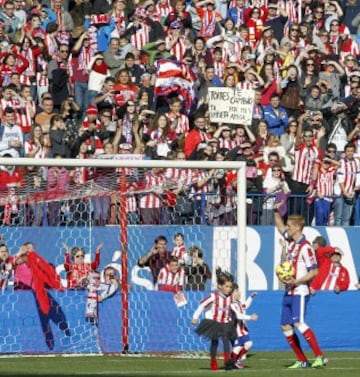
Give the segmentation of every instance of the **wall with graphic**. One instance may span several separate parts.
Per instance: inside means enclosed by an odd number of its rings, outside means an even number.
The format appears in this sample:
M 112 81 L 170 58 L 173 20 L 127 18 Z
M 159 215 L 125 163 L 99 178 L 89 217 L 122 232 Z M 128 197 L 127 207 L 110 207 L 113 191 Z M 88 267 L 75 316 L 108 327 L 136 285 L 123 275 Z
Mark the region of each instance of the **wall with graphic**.
M 173 245 L 172 238 L 175 233 L 183 232 L 187 246 L 198 245 L 204 252 L 204 258 L 214 273 L 216 266 L 220 266 L 236 275 L 237 248 L 236 229 L 231 227 L 214 227 L 195 226 L 180 227 L 176 226 L 154 227 L 129 227 L 129 346 L 131 352 L 203 351 L 208 349 L 208 343 L 198 338 L 190 324 L 191 317 L 199 302 L 208 292 L 186 292 L 188 303 L 182 307 L 177 307 L 172 293 L 156 291 L 152 284 L 150 270 L 137 268 L 136 260 L 148 251 L 159 234 L 168 237 L 169 250 Z M 0 353 L 93 353 L 122 352 L 122 320 L 121 293 L 99 304 L 99 320 L 96 324 L 85 319 L 85 309 L 87 295 L 85 291 L 63 293 L 50 291 L 51 310 L 48 316 L 42 315 L 32 292 L 13 291 L 11 284 L 0 295 Z M 325 237 L 331 245 L 341 247 L 344 252 L 343 262 L 349 270 L 351 278 L 351 290 L 337 295 L 332 292 L 319 292 L 311 299 L 308 311 L 308 322 L 315 330 L 324 349 L 360 350 L 360 333 L 352 330 L 357 327 L 359 313 L 354 303 L 360 300 L 360 292 L 353 289 L 360 270 L 360 254 L 358 249 L 358 228 L 306 228 L 305 233 L 310 241 L 320 234 Z M 275 350 L 288 349 L 280 330 L 279 321 L 282 293 L 273 270 L 280 258 L 281 247 L 279 241 L 280 235 L 271 227 L 247 227 L 247 283 L 249 292 L 256 291 L 260 292 L 249 311 L 259 313 L 259 321 L 249 323 L 255 350 Z M 70 247 L 77 245 L 85 248 L 88 261 L 93 255 L 97 244 L 104 242 L 101 258 L 100 270 L 110 263 L 120 271 L 120 236 L 118 227 L 88 229 L 70 228 L 7 228 L 0 231 L 3 239 L 13 255 L 23 242 L 33 241 L 37 252 L 54 265 L 65 282 L 63 241 Z M 214 287 L 214 278 L 208 284 L 209 291 Z

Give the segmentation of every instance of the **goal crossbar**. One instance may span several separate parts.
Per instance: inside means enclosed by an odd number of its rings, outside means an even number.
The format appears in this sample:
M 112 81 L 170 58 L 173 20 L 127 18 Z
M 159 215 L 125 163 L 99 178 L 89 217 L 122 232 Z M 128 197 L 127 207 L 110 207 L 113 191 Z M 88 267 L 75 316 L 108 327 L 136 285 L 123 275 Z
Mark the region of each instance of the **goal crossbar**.
M 224 161 L 210 161 L 168 160 L 156 160 L 122 159 L 118 159 L 113 155 L 109 155 L 109 158 L 87 159 L 59 159 L 45 158 L 41 159 L 31 158 L 0 158 L 0 165 L 29 166 L 45 166 L 52 167 L 56 166 L 61 167 L 88 167 L 119 168 L 123 167 L 154 168 L 166 168 L 217 169 L 234 169 L 238 170 L 243 168 L 246 166 L 244 162 Z

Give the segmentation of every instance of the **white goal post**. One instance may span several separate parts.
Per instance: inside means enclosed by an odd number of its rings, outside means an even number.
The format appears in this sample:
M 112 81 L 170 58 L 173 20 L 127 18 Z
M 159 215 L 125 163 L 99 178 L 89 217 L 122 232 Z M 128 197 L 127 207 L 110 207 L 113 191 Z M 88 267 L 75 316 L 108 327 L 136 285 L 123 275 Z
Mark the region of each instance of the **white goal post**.
M 187 168 L 212 169 L 229 169 L 237 171 L 237 244 L 237 281 L 241 290 L 242 297 L 246 297 L 247 286 L 246 285 L 246 162 L 220 161 L 191 161 L 187 160 L 183 161 L 155 160 L 131 160 L 131 155 L 129 160 L 119 159 L 51 159 L 47 158 L 43 159 L 27 158 L 0 158 L 0 165 L 22 166 L 75 167 L 121 168 L 178 168 L 183 169 Z

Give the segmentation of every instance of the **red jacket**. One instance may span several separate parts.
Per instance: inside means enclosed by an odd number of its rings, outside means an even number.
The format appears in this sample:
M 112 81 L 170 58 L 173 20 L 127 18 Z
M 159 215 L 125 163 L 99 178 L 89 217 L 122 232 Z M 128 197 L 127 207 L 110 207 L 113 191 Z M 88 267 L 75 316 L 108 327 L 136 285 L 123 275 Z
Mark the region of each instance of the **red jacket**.
M 22 186 L 24 185 L 24 178 L 22 169 L 17 167 L 13 168 L 12 167 L 9 171 L 6 167 L 2 166 L 1 168 L 0 166 L 0 190 L 8 192 L 8 189 L 11 185 Z
M 184 150 L 187 160 L 191 155 L 197 148 L 198 144 L 202 143 L 200 142 L 205 142 L 205 144 L 207 140 L 211 139 L 211 135 L 205 132 L 206 131 L 201 131 L 196 128 L 193 128 L 188 134 L 185 139 L 185 143 Z
M 340 291 L 344 291 L 348 289 L 350 281 L 348 270 L 340 263 L 336 264 L 331 261 L 331 254 L 334 252 L 335 248 L 330 246 L 323 246 L 325 247 L 320 247 L 316 250 L 316 254 L 319 266 L 319 274 L 315 277 L 311 283 L 311 287 L 316 290 L 322 289 L 323 290 L 333 290 L 335 286 L 339 286 Z
M 97 269 L 100 263 L 100 253 L 95 252 L 94 260 L 90 263 L 83 262 L 79 264 L 73 263 L 71 260 L 70 254 L 68 253 L 65 254 L 65 259 L 64 268 L 67 273 L 67 289 L 72 289 L 81 288 L 85 289 L 86 283 L 86 279 L 89 273 L 89 272 L 93 271 Z

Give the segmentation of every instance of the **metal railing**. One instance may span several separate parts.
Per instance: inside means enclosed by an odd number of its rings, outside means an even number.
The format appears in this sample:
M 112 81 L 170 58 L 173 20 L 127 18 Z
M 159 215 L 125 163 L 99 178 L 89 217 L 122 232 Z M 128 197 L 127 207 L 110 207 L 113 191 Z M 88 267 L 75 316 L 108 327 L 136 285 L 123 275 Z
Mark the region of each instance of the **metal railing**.
M 13 216 L 10 223 L 3 223 L 5 207 L 0 207 L 0 218 L 2 226 L 81 226 L 118 224 L 119 203 L 111 203 L 110 207 L 114 215 L 101 224 L 93 220 L 94 211 L 91 199 L 77 199 L 75 200 L 65 200 L 60 202 L 19 205 L 17 214 Z M 199 225 L 237 225 L 235 199 L 231 205 L 226 204 L 226 197 L 216 201 L 214 193 L 201 193 L 194 198 L 186 197 L 178 198 L 178 203 L 174 207 L 164 206 L 160 209 L 160 224 Z M 247 225 L 274 225 L 272 203 L 275 199 L 275 195 L 248 193 L 246 209 L 247 213 Z M 311 225 L 315 215 L 314 204 L 316 197 L 310 199 L 304 195 L 290 195 L 287 200 L 288 214 L 296 213 L 304 216 L 307 225 Z M 360 198 L 354 200 L 354 213 L 351 225 L 360 225 Z M 142 225 L 140 210 L 128 214 L 128 225 Z M 57 207 L 55 211 L 58 219 L 54 224 L 50 220 L 53 210 L 53 204 Z M 331 197 L 332 202 L 337 197 Z

